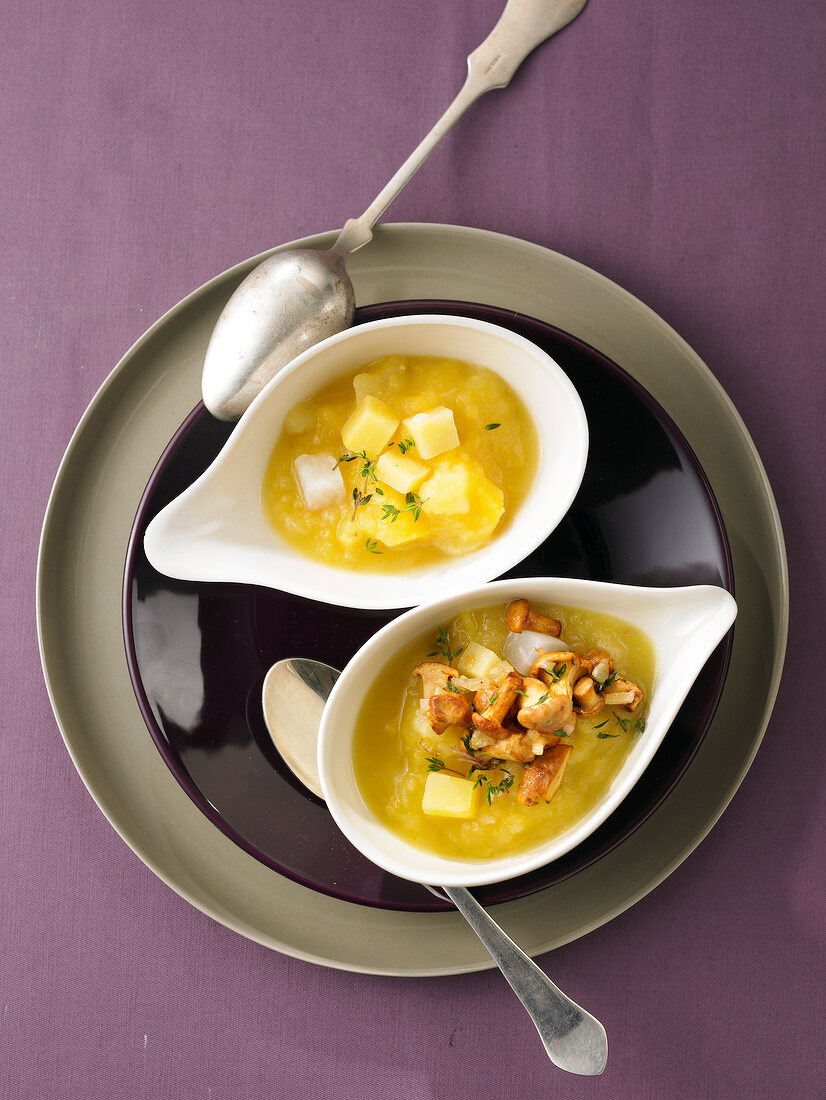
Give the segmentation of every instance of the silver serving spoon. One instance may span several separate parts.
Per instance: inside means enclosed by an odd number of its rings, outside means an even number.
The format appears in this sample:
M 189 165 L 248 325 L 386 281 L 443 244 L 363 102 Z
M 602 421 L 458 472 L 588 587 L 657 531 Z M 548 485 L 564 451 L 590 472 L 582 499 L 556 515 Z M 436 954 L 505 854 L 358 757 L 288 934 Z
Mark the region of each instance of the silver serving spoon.
M 450 899 L 479 938 L 531 1017 L 552 1062 L 562 1069 L 575 1074 L 594 1076 L 603 1073 L 607 1059 L 607 1036 L 602 1024 L 563 993 L 510 938 L 466 889 L 449 886 L 428 888 L 439 897 L 439 890 Z M 322 709 L 340 673 L 328 665 L 310 659 L 294 658 L 275 663 L 265 678 L 262 695 L 265 722 L 276 747 L 291 770 L 314 793 L 323 798 L 316 762 L 317 738 Z
M 220 420 L 237 420 L 266 383 L 291 360 L 312 345 L 352 325 L 355 305 L 354 288 L 345 269 L 346 257 L 372 240 L 372 227 L 467 108 L 486 91 L 507 86 L 521 63 L 537 46 L 571 22 L 582 10 L 588 0 L 509 0 L 500 19 L 487 39 L 468 58 L 468 75 L 464 85 L 445 113 L 361 216 L 346 222 L 333 246 L 327 251 L 285 248 L 268 257 L 247 276 L 232 295 L 218 319 L 206 352 L 202 377 L 202 396 L 207 409 Z

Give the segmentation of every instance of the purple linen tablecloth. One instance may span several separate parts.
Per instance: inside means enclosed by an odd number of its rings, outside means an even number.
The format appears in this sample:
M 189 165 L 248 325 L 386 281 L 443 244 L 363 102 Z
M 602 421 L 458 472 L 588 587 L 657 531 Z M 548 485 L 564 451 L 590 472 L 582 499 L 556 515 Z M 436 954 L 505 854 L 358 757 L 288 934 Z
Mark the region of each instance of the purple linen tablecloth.
M 606 926 L 538 960 L 555 981 L 604 1020 L 611 1042 L 608 1070 L 596 1081 L 566 1077 L 546 1061 L 530 1024 L 496 972 L 404 982 L 325 969 L 268 951 L 207 918 L 158 880 L 115 834 L 79 780 L 52 717 L 38 660 L 33 605 L 37 540 L 57 463 L 82 412 L 119 357 L 158 316 L 214 274 L 274 244 L 335 227 L 362 211 L 458 90 L 467 56 L 498 18 L 503 0 L 262 2 L 122 0 L 7 0 L 0 48 L 3 264 L 2 559 L 3 563 L 2 948 L 0 955 L 0 1094 L 3 1098 L 282 1097 L 471 1098 L 508 1096 L 805 1098 L 823 1095 L 825 734 L 819 696 L 824 635 L 824 215 L 824 14 L 817 0 L 767 5 L 759 0 L 673 4 L 592 0 L 579 20 L 530 58 L 507 91 L 479 102 L 391 209 L 390 220 L 444 222 L 494 230 L 546 245 L 601 272 L 652 306 L 699 353 L 733 400 L 755 441 L 778 499 L 790 560 L 793 615 L 785 679 L 762 749 L 726 814 L 699 848 L 656 890 Z

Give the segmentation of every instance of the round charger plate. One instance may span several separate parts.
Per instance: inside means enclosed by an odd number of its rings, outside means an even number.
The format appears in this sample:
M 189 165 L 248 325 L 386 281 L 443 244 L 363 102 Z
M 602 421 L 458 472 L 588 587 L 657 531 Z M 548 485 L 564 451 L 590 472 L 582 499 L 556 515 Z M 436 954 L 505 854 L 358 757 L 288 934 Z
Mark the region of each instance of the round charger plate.
M 154 742 L 186 793 L 224 833 L 268 866 L 312 888 L 346 900 L 390 908 L 432 910 L 451 908 L 423 887 L 383 873 L 346 842 L 323 803 L 300 785 L 272 747 L 260 704 L 264 675 L 274 661 L 293 656 L 311 657 L 343 669 L 358 647 L 396 614 L 338 608 L 251 585 L 186 582 L 162 576 L 149 564 L 142 546 L 149 521 L 203 472 L 227 440 L 233 426 L 217 421 L 199 404 L 175 435 L 154 471 L 140 504 L 129 545 L 124 580 L 124 631 L 129 665 L 138 701 Z M 550 354 L 570 378 L 582 399 L 591 432 L 586 474 L 571 508 L 555 531 L 508 575 L 575 577 L 647 586 L 710 584 L 731 588 L 731 563 L 719 511 L 696 459 L 665 413 L 628 374 L 594 350 L 545 323 L 488 306 L 454 303 L 405 301 L 360 308 L 356 323 L 414 313 L 460 314 L 513 329 Z M 642 779 L 609 819 L 575 849 L 540 870 L 474 891 L 483 904 L 512 900 L 575 874 L 623 842 L 669 794 L 698 749 L 721 695 L 731 644 L 730 634 L 708 661 Z M 654 515 L 659 537 L 651 535 Z
M 358 905 L 313 891 L 270 869 L 223 835 L 183 792 L 148 736 L 131 686 L 121 633 L 121 584 L 129 535 L 139 500 L 162 451 L 200 395 L 200 372 L 206 344 L 223 303 L 261 255 L 217 277 L 161 318 L 126 355 L 98 392 L 78 426 L 59 470 L 44 523 L 38 572 L 38 624 L 42 661 L 53 708 L 70 755 L 88 789 L 120 835 L 155 873 L 199 909 L 248 938 L 295 957 L 349 970 L 409 977 L 487 969 L 492 963 L 458 914 L 397 911 Z M 771 488 L 749 435 L 728 398 L 700 359 L 659 317 L 630 295 L 587 267 L 528 242 L 478 230 L 438 225 L 382 225 L 370 246 L 352 257 L 350 268 L 361 305 L 400 299 L 448 299 L 486 303 L 541 319 L 578 337 L 626 369 L 664 408 L 686 437 L 708 477 L 727 528 L 739 611 L 728 674 L 717 712 L 693 761 L 668 799 L 633 835 L 602 859 L 556 885 L 497 907 L 496 917 L 529 954 L 539 954 L 582 936 L 635 903 L 674 870 L 708 832 L 737 790 L 761 741 L 776 696 L 787 641 L 788 599 L 785 547 Z M 303 247 L 330 247 L 333 233 L 296 242 Z

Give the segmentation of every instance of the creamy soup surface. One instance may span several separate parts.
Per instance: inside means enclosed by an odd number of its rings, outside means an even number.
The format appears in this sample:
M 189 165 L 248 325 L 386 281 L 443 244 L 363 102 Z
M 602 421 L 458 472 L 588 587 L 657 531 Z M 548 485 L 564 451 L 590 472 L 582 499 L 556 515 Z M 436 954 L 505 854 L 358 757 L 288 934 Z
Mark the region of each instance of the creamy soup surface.
M 532 418 L 516 393 L 494 371 L 455 359 L 392 355 L 364 364 L 289 411 L 269 461 L 262 487 L 262 506 L 272 525 L 287 541 L 308 557 L 341 567 L 379 572 L 418 568 L 477 549 L 505 528 L 532 485 L 537 468 L 538 440 Z
M 425 850 L 454 858 L 483 859 L 521 852 L 556 836 L 577 823 L 605 796 L 632 748 L 644 734 L 648 699 L 654 683 L 655 667 L 653 644 L 641 630 L 613 616 L 564 606 L 540 605 L 542 611 L 561 623 L 560 635 L 573 653 L 583 654 L 603 649 L 613 657 L 617 674 L 634 681 L 643 692 L 643 702 L 633 710 L 604 704 L 593 717 L 577 717 L 573 732 L 559 738 L 557 751 L 567 754 L 561 783 L 549 801 L 524 806 L 517 797 L 524 766 L 506 759 L 498 768 L 475 769 L 470 758 L 469 729 L 450 726 L 438 735 L 423 712 L 422 680 L 410 674 L 422 662 L 435 661 L 462 668 L 462 653 L 474 644 L 501 655 L 510 634 L 501 605 L 461 612 L 455 619 L 395 653 L 377 673 L 357 720 L 353 761 L 357 785 L 369 809 L 400 837 Z M 471 811 L 455 818 L 455 801 L 434 813 L 423 810 L 430 775 L 450 776 L 462 799 L 467 793 Z M 472 682 L 459 676 L 459 685 Z

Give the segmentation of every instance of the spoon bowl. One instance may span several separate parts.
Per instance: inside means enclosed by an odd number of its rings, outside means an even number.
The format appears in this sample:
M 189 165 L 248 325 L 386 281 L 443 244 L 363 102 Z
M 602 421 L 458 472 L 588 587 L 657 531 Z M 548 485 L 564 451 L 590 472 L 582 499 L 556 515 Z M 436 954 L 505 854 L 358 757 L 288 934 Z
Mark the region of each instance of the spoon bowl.
M 287 248 L 272 255 L 255 267 L 234 292 L 220 315 L 206 352 L 202 377 L 202 395 L 206 407 L 222 420 L 238 420 L 255 397 L 283 366 L 320 341 L 352 326 L 355 307 L 355 292 L 345 269 L 345 256 L 334 248 L 326 251 Z
M 276 662 L 267 673 L 262 686 L 262 707 L 266 726 L 276 748 L 287 765 L 300 782 L 319 798 L 324 799 L 317 764 L 318 731 L 324 706 L 339 675 L 339 671 L 319 661 L 300 658 L 292 658 Z

